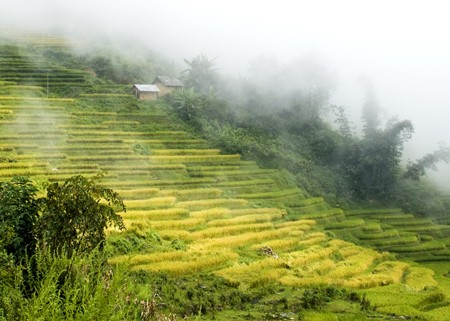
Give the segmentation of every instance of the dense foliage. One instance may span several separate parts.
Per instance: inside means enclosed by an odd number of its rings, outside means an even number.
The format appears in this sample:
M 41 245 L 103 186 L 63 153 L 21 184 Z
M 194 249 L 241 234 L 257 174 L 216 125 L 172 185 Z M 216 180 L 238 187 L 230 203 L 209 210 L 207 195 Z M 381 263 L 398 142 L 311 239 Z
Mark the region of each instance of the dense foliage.
M 368 202 L 377 202 L 384 205 L 390 204 L 403 207 L 409 211 L 422 212 L 423 208 L 416 208 L 404 200 L 409 199 L 407 186 L 410 179 L 416 180 L 425 175 L 425 169 L 433 167 L 436 162 L 449 160 L 448 150 L 444 148 L 409 164 L 406 170 L 401 166 L 404 143 L 413 135 L 413 124 L 408 120 L 391 119 L 383 127 L 379 107 L 374 88 L 367 79 L 360 80 L 367 93 L 362 110 L 363 132 L 361 136 L 355 134 L 345 107 L 329 105 L 329 97 L 335 85 L 334 74 L 315 58 L 310 56 L 283 66 L 272 59 L 261 57 L 253 62 L 247 78 L 223 79 L 214 69 L 214 62 L 202 55 L 187 61 L 187 83 L 190 89 L 174 94 L 166 100 L 181 117 L 202 133 L 207 139 L 226 152 L 239 153 L 248 159 L 256 159 L 261 166 L 275 168 L 286 168 L 295 176 L 298 186 L 306 190 L 312 195 L 324 195 L 330 203 L 343 205 Z M 334 114 L 336 129 L 329 122 L 330 114 Z M 421 190 L 426 193 L 430 186 L 424 184 Z M 439 203 L 438 195 L 430 203 Z M 437 208 L 433 205 L 428 208 L 433 211 Z
M 47 189 L 47 197 L 36 198 L 37 189 L 28 178 L 18 177 L 0 184 L 0 262 L 0 320 L 17 320 L 34 319 L 38 316 L 47 320 L 78 320 L 80 315 L 84 318 L 88 315 L 87 310 L 93 313 L 112 296 L 103 292 L 103 288 L 109 289 L 112 279 L 112 274 L 108 276 L 102 251 L 105 240 L 105 228 L 111 224 L 124 229 L 121 217 L 115 212 L 125 210 L 123 203 L 118 194 L 97 184 L 94 179 L 88 179 L 82 176 L 75 176 L 66 180 L 63 184 L 53 183 Z M 112 316 L 115 308 L 112 304 L 108 317 Z M 106 313 L 107 309 L 102 306 L 102 311 Z

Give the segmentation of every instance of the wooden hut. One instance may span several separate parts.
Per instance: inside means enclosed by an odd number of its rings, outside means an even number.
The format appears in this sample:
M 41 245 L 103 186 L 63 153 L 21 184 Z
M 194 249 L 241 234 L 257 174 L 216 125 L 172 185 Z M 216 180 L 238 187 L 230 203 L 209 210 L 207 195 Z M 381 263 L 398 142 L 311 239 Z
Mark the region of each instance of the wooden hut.
M 183 88 L 183 85 L 179 79 L 166 76 L 156 76 L 152 84 L 157 86 L 160 90 L 159 96 L 163 96 L 177 89 L 179 89 Z
M 158 98 L 160 91 L 160 90 L 157 85 L 151 84 L 149 85 L 135 84 L 132 89 L 134 95 L 137 99 L 144 100 L 154 100 Z

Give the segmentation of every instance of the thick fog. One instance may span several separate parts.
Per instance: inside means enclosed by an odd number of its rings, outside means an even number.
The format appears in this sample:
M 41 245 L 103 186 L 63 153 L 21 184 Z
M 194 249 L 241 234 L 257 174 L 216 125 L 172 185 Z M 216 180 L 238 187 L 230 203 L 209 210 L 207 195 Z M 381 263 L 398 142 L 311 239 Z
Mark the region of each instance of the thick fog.
M 94 40 L 111 43 L 138 42 L 183 66 L 183 58 L 191 58 L 202 53 L 212 58 L 217 57 L 216 64 L 220 73 L 245 76 L 250 61 L 262 55 L 287 63 L 305 55 L 314 55 L 328 68 L 334 72 L 337 78 L 337 86 L 329 103 L 348 106 L 355 120 L 359 119 L 364 97 L 364 88 L 356 81 L 363 76 L 371 80 L 380 106 L 388 117 L 397 116 L 401 119 L 411 119 L 416 130 L 413 138 L 407 145 L 406 157 L 416 158 L 437 148 L 440 141 L 450 145 L 450 128 L 449 124 L 450 106 L 450 42 L 448 38 L 450 23 L 448 16 L 450 5 L 447 1 L 382 0 L 374 1 L 346 0 L 323 0 L 305 1 L 283 0 L 276 1 L 256 0 L 216 0 L 167 0 L 161 1 L 131 0 L 123 1 L 101 0 L 0 0 L 0 28 L 18 28 L 36 32 L 65 33 L 79 41 Z M 440 176 L 441 183 L 450 179 L 450 171 L 444 166 Z

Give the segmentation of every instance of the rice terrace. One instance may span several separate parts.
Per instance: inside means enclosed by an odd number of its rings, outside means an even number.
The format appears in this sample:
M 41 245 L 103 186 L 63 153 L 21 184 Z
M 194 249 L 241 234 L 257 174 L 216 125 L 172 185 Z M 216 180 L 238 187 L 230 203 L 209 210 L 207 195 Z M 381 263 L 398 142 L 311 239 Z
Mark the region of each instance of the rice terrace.
M 80 280 L 80 292 L 92 293 L 75 302 L 69 301 L 70 293 L 58 291 L 57 283 L 43 277 L 37 291 L 27 296 L 20 294 L 21 286 L 13 282 L 1 286 L 0 320 L 95 320 L 105 320 L 336 320 L 450 320 L 450 216 L 429 216 L 405 211 L 401 207 L 368 202 L 340 204 L 325 196 L 310 192 L 294 181 L 287 170 L 261 165 L 256 159 L 229 151 L 191 125 L 196 114 L 180 114 L 171 106 L 178 100 L 164 97 L 153 100 L 138 100 L 131 92 L 132 84 L 112 80 L 82 64 L 89 59 L 77 59 L 66 39 L 54 36 L 3 32 L 0 48 L 0 180 L 7 183 L 15 177 L 28 177 L 36 187 L 38 196 L 45 195 L 45 187 L 78 175 L 95 179 L 102 187 L 111 189 L 122 198 L 127 211 L 119 212 L 125 229 L 110 227 L 106 230 L 105 253 L 111 274 L 98 276 L 99 285 L 88 291 Z M 81 274 L 90 268 L 87 260 L 70 267 Z M 0 281 L 7 280 L 8 269 L 0 272 Z M 71 303 L 71 313 L 64 306 Z M 194 94 L 185 88 L 185 95 Z

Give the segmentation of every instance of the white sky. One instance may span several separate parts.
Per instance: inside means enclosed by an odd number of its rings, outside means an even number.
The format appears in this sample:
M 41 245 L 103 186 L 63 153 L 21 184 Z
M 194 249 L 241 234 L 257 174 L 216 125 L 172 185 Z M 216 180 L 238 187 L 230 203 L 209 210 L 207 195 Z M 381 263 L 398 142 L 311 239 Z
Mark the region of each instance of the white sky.
M 35 31 L 44 30 L 64 31 L 84 37 L 100 36 L 115 39 L 135 37 L 156 51 L 182 64 L 182 58 L 191 58 L 202 52 L 212 58 L 218 56 L 217 65 L 224 72 L 245 74 L 248 62 L 260 55 L 274 56 L 286 62 L 305 54 L 316 53 L 337 73 L 339 85 L 331 103 L 349 106 L 357 116 L 362 103 L 363 91 L 354 81 L 362 74 L 368 75 L 373 81 L 381 106 L 391 116 L 397 115 L 402 119 L 411 119 L 417 129 L 413 140 L 408 145 L 408 154 L 416 157 L 435 149 L 438 142 L 443 141 L 450 145 L 450 49 L 450 1 L 438 0 L 282 0 L 275 1 L 257 0 L 97 0 L 0 0 L 0 26 L 27 27 Z M 450 180 L 450 174 L 444 178 Z

